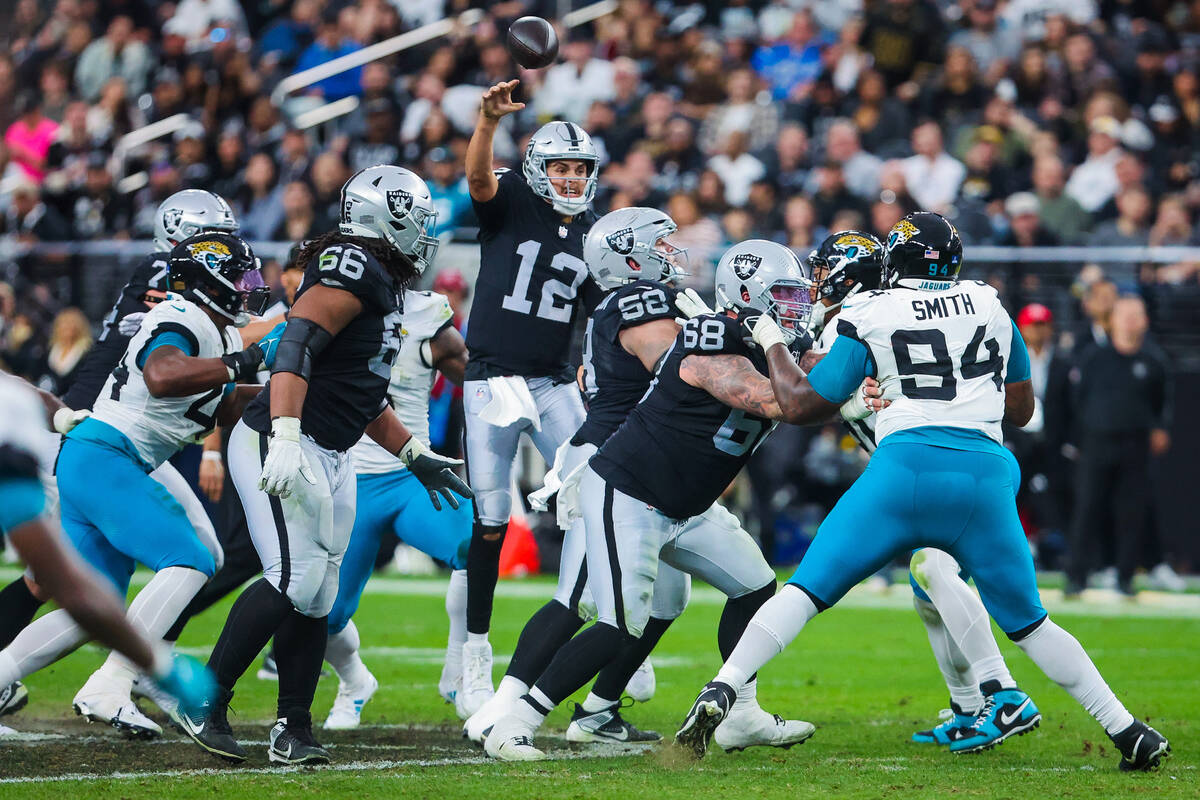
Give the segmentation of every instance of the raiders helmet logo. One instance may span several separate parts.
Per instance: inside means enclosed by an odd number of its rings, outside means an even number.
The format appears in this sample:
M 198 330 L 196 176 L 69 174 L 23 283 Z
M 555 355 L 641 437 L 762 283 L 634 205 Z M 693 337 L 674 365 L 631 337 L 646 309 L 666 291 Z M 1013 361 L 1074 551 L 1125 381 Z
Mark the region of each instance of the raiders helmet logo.
M 176 233 L 183 217 L 183 212 L 179 209 L 169 209 L 164 212 L 162 221 L 164 230 L 168 235 L 172 235 Z
M 629 255 L 633 250 L 635 242 L 635 236 L 632 228 L 627 227 L 613 233 L 606 237 L 606 242 L 610 248 L 616 253 L 622 255 Z
M 751 277 L 758 269 L 762 261 L 761 257 L 748 253 L 743 253 L 735 256 L 732 261 L 731 268 L 735 275 L 740 279 L 745 280 Z
M 409 192 L 402 190 L 387 190 L 386 195 L 389 210 L 394 217 L 405 217 L 410 213 L 413 207 L 414 199 L 413 195 Z

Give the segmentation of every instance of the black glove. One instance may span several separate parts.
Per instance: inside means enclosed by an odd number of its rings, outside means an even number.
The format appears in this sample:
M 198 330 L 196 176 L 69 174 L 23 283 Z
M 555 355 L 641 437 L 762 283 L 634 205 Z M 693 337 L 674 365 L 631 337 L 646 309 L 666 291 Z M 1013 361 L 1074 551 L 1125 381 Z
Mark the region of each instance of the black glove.
M 258 344 L 252 344 L 240 352 L 223 355 L 221 359 L 231 372 L 230 380 L 245 383 L 254 382 L 264 358 L 264 352 Z
M 469 499 L 474 497 L 472 489 L 452 471 L 451 467 L 461 465 L 463 461 L 444 457 L 430 450 L 414 436 L 397 454 L 409 470 L 422 484 L 427 490 L 435 510 L 441 510 L 441 505 L 438 495 L 443 496 L 454 510 L 460 507 L 456 495 Z

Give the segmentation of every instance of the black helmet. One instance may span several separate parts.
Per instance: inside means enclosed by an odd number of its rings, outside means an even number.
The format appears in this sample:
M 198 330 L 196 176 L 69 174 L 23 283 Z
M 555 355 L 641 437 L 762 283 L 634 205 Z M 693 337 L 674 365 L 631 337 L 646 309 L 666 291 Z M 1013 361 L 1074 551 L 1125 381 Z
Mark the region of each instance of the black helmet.
M 963 250 L 961 239 L 953 225 L 941 215 L 930 212 L 915 212 L 905 216 L 893 226 L 887 237 L 881 285 L 886 289 L 901 286 L 918 289 L 943 289 L 957 281 L 962 264 Z
M 218 232 L 199 233 L 184 240 L 171 250 L 169 262 L 169 288 L 189 300 L 207 306 L 239 327 L 248 323 L 250 315 L 262 315 L 271 291 L 264 285 L 259 269 L 260 263 L 247 242 L 235 235 Z
M 852 294 L 862 290 L 877 290 L 880 285 L 884 248 L 882 243 L 872 234 L 853 229 L 832 233 L 808 256 L 807 261 L 813 279 L 818 281 L 817 298 L 830 300 L 830 307 L 835 307 Z

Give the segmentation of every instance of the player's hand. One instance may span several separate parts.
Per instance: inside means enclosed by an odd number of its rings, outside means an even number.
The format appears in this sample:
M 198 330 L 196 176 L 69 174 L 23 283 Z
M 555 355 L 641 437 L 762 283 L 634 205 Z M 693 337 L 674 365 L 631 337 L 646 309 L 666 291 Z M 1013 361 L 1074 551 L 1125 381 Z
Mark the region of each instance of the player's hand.
M 256 344 L 262 352 L 261 368 L 269 369 L 273 368 L 279 343 L 286 327 L 286 322 L 280 322 L 260 339 Z
M 266 356 L 264 349 L 258 342 L 250 345 L 240 352 L 222 355 L 221 359 L 228 369 L 230 381 L 245 383 L 254 382 Z M 274 349 L 272 349 L 272 364 L 274 357 Z M 278 340 L 274 343 L 277 348 Z
M 526 104 L 512 101 L 512 91 L 519 84 L 519 80 L 514 80 L 498 83 L 487 90 L 482 96 L 481 100 L 480 113 L 484 118 L 495 121 L 508 114 L 524 109 Z
M 685 319 L 691 319 L 703 315 L 709 315 L 715 313 L 692 288 L 687 288 L 677 294 L 675 300 L 676 307 L 683 315 Z
M 118 322 L 118 331 L 122 336 L 131 337 L 137 333 L 143 320 L 148 312 L 133 312 L 121 318 Z
M 53 429 L 64 436 L 85 419 L 91 416 L 92 411 L 85 409 L 75 410 L 65 407 L 55 410 L 53 417 Z
M 219 451 L 213 450 L 207 450 L 202 453 L 202 459 L 200 463 L 198 477 L 198 485 L 211 502 L 216 503 L 220 501 L 223 491 L 225 472 L 224 466 Z
M 1160 428 L 1150 430 L 1150 450 L 1152 455 L 1156 456 L 1160 456 L 1166 453 L 1171 447 L 1171 439 L 1168 431 Z
M 293 417 L 277 417 L 272 422 L 272 431 L 258 486 L 260 490 L 284 498 L 289 497 L 296 488 L 300 479 L 311 485 L 316 485 L 316 479 L 301 448 L 300 439 L 300 419 Z
M 867 377 L 855 392 L 840 408 L 840 415 L 847 421 L 854 421 L 863 419 L 889 406 L 891 401 L 884 398 L 882 390 L 878 382 L 873 378 Z
M 443 496 L 453 509 L 458 509 L 460 504 L 454 494 L 469 499 L 475 497 L 469 486 L 454 473 L 451 468 L 462 464 L 462 460 L 445 457 L 433 452 L 420 441 L 416 436 L 412 436 L 400 450 L 397 455 L 409 470 L 426 488 L 435 510 L 442 510 L 439 495 Z
M 182 654 L 175 654 L 170 658 L 169 667 L 164 673 L 152 675 L 153 679 L 161 689 L 178 700 L 180 711 L 186 714 L 193 715 L 212 702 L 217 690 L 217 683 L 212 673 L 196 659 Z

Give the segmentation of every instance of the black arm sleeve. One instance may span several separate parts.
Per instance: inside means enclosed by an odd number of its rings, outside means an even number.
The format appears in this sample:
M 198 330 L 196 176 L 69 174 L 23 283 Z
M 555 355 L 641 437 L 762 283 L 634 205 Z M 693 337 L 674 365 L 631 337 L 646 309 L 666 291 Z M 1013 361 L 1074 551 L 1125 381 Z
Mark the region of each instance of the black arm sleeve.
M 289 319 L 278 345 L 272 374 L 284 372 L 295 374 L 308 381 L 311 374 L 313 360 L 329 345 L 333 338 L 331 334 L 319 325 L 306 319 L 294 317 Z

